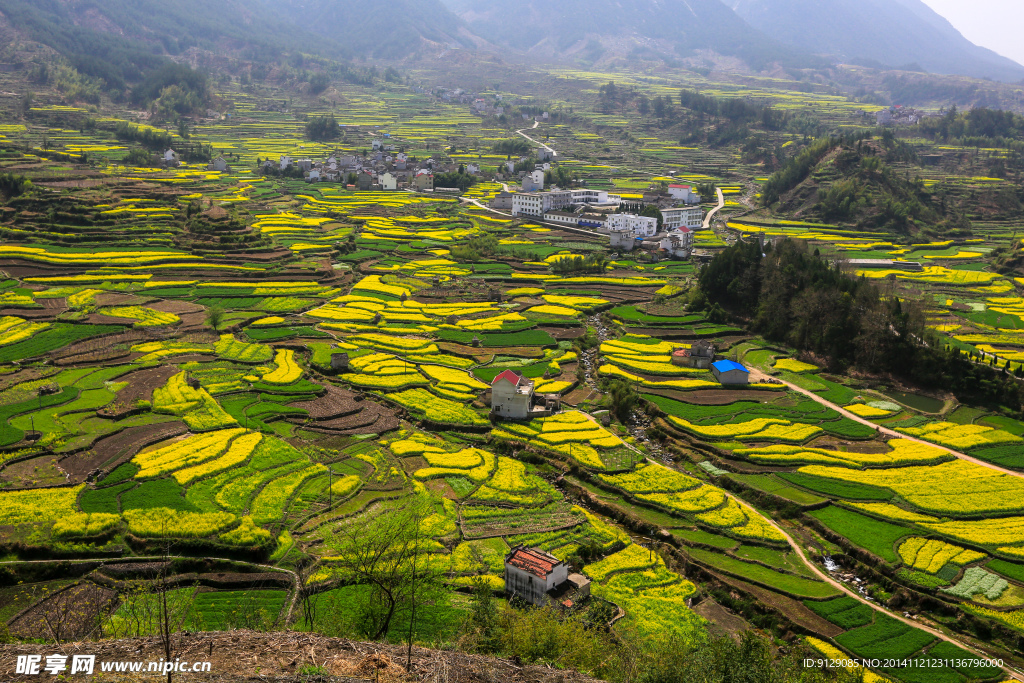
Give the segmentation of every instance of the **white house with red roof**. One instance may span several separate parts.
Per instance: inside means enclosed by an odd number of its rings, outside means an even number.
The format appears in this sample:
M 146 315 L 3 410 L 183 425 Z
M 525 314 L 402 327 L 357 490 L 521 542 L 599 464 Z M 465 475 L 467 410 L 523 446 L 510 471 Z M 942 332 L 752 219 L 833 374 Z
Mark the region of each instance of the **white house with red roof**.
M 700 203 L 700 196 L 693 192 L 693 188 L 691 185 L 673 184 L 668 186 L 669 195 L 674 199 L 680 200 L 688 204 Z
M 568 565 L 552 555 L 538 548 L 530 548 L 520 545 L 513 548 L 505 558 L 505 586 L 507 595 L 518 597 L 534 605 L 542 606 L 550 600 L 565 608 L 572 608 L 574 604 L 590 595 L 590 580 L 579 574 L 570 574 Z
M 534 383 L 511 370 L 504 370 L 491 381 L 491 411 L 493 415 L 514 419 L 526 419 L 530 414 L 534 393 Z

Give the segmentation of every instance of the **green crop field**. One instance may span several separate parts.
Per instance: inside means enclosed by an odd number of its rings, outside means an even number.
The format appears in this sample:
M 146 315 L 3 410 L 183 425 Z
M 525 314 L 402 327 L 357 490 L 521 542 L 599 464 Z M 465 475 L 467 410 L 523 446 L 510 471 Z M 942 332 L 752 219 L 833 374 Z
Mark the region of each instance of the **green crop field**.
M 853 543 L 866 549 L 885 560 L 895 564 L 899 559 L 893 547 L 897 540 L 913 533 L 909 529 L 857 514 L 844 508 L 831 506 L 826 508 L 808 513 L 834 532 L 846 538 Z

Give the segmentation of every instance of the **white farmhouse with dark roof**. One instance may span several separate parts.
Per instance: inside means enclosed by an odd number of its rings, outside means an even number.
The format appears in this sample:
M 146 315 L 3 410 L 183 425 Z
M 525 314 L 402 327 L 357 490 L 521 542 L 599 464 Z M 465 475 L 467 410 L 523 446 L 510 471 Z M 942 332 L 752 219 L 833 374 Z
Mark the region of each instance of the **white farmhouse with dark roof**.
M 590 595 L 590 580 L 582 575 L 569 572 L 569 566 L 554 556 L 537 548 L 529 548 L 521 545 L 513 548 L 505 558 L 505 569 L 504 576 L 506 593 L 538 606 L 543 606 L 550 600 L 562 608 L 571 609 L 575 603 Z

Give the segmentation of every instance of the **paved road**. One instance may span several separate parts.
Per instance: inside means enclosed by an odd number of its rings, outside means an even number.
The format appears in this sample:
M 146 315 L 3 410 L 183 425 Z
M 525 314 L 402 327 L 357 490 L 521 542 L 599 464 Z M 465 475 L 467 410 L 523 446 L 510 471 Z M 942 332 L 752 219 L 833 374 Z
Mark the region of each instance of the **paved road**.
M 487 206 L 478 200 L 464 197 L 459 197 L 460 201 L 472 204 L 491 213 L 511 218 L 513 216 L 509 213 L 502 212 Z
M 539 122 L 535 120 L 533 126 L 527 129 L 521 129 L 516 131 L 517 134 L 523 137 L 527 140 L 536 144 L 543 148 L 552 153 L 556 153 L 554 149 L 547 145 L 539 141 L 534 139 L 527 135 L 522 131 L 527 130 L 532 130 L 538 128 Z
M 725 199 L 722 190 L 718 188 L 716 188 L 718 199 L 718 205 L 714 208 L 710 210 L 704 219 L 703 226 L 704 230 L 710 229 L 711 222 L 715 214 L 724 207 Z

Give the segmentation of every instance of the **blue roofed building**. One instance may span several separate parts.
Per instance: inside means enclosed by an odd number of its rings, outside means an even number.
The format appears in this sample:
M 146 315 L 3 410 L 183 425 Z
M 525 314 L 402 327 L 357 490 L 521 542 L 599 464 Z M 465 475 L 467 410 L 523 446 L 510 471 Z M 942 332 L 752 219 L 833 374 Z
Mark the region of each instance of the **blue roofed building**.
M 723 360 L 715 362 L 711 366 L 711 371 L 715 378 L 723 385 L 747 385 L 749 382 L 749 371 L 741 364 L 731 360 Z

